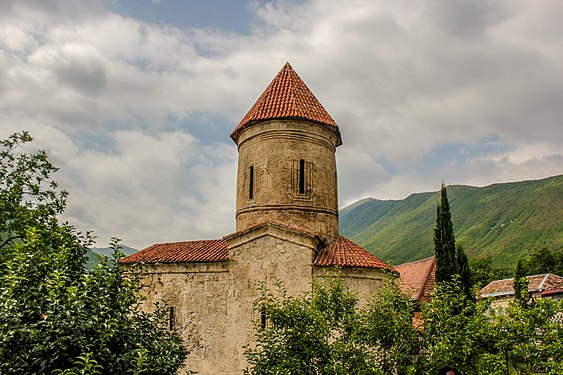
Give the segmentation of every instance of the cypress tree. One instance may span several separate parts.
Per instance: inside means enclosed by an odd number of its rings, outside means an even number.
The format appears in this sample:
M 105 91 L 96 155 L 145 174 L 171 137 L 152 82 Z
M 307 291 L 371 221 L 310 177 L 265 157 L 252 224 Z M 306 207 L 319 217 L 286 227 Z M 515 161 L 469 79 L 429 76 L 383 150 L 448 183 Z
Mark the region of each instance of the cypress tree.
M 522 263 L 522 259 L 519 259 L 516 266 L 515 271 L 513 284 L 514 292 L 514 298 L 522 307 L 526 307 L 530 298 L 528 290 L 529 282 L 526 277 Z
M 462 284 L 462 287 L 465 293 L 468 298 L 472 298 L 472 291 L 471 291 L 473 283 L 471 271 L 469 265 L 468 259 L 464 251 L 463 247 L 461 243 L 456 243 L 456 254 L 457 272 L 460 276 L 460 280 Z
M 436 282 L 451 281 L 452 277 L 456 272 L 456 257 L 455 240 L 448 201 L 446 187 L 442 181 L 441 190 L 441 200 L 437 207 L 436 226 L 434 230 L 434 240 L 436 260 Z
M 437 207 L 437 211 L 436 226 L 434 230 L 434 240 L 436 260 L 436 282 L 452 281 L 454 275 L 459 275 L 461 283 L 467 297 L 471 298 L 472 279 L 468 259 L 461 244 L 456 245 L 446 188 L 444 183 L 441 184 L 441 200 Z

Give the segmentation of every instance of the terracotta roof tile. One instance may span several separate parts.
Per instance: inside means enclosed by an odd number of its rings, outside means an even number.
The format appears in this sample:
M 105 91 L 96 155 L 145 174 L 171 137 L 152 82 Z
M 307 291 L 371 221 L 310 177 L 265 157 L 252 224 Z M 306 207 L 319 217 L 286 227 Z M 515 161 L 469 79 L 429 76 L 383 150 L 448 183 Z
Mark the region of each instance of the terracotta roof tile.
M 540 293 L 561 288 L 563 285 L 563 277 L 552 274 L 542 274 L 538 275 L 526 276 L 529 281 L 528 291 L 534 293 Z M 480 290 L 480 295 L 483 297 L 509 296 L 514 294 L 513 283 L 513 278 L 508 279 L 496 280 L 490 283 Z
M 224 240 L 220 239 L 218 240 L 206 240 L 168 243 L 155 244 L 143 250 L 122 259 L 120 263 L 175 263 L 198 262 L 219 262 L 228 260 L 228 243 Z
M 436 258 L 434 256 L 420 260 L 399 265 L 394 268 L 400 273 L 401 283 L 401 289 L 406 292 L 411 293 L 411 298 L 414 300 L 428 299 L 435 283 Z
M 347 267 L 371 268 L 382 269 L 388 269 L 392 270 L 392 267 L 364 249 L 346 238 L 341 236 L 335 241 L 319 251 L 314 260 L 313 266 L 324 267 L 338 266 Z
M 334 127 L 337 131 L 337 125 L 336 123 L 293 69 L 288 62 L 285 65 L 277 75 L 237 126 L 231 135 L 231 137 L 246 125 L 256 121 L 287 118 L 294 118 L 308 120 Z

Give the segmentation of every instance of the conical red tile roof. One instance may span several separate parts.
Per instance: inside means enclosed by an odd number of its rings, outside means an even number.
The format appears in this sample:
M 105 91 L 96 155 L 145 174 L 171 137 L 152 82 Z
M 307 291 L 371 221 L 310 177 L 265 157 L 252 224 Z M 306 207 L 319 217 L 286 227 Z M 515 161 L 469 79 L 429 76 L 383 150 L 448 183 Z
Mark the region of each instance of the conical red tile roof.
M 234 130 L 231 137 L 248 124 L 258 121 L 275 119 L 292 118 L 302 119 L 312 121 L 330 126 L 337 130 L 337 124 L 328 113 L 293 69 L 288 62 L 285 65 Z

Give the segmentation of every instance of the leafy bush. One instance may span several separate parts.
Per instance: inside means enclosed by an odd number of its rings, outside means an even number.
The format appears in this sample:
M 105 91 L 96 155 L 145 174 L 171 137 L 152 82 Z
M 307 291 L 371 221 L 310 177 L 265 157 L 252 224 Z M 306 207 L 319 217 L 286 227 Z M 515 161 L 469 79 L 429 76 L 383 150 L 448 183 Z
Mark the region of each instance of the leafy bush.
M 139 273 L 127 272 L 117 264 L 122 255 L 117 240 L 112 241 L 114 255 L 88 272 L 84 269 L 85 255 L 93 241 L 90 233 L 80 234 L 67 224 L 59 224 L 56 215 L 64 210 L 67 193 L 59 190 L 50 176 L 56 171 L 42 151 L 30 154 L 18 152 L 19 146 L 32 140 L 26 132 L 15 134 L 0 143 L 0 267 L 0 373 L 5 374 L 87 374 L 175 374 L 183 364 L 186 354 L 177 335 L 166 329 L 166 309 L 163 305 L 150 314 L 140 309 L 141 295 Z
M 314 280 L 312 292 L 290 297 L 282 287 L 273 292 L 262 288 L 262 296 L 257 302 L 257 309 L 268 317 L 268 324 L 262 325 L 257 323 L 256 346 L 248 349 L 246 353 L 250 367 L 246 369 L 245 374 L 431 374 L 445 365 L 455 366 L 466 374 L 560 374 L 563 370 L 563 324 L 556 319 L 563 314 L 563 303 L 545 299 L 538 299 L 525 306 L 515 302 L 504 309 L 495 310 L 491 306 L 491 300 L 468 298 L 458 279 L 437 285 L 432 299 L 421 306 L 424 319 L 423 327 L 415 328 L 412 323 L 413 303 L 392 282 L 380 290 L 365 307 L 358 307 L 356 299 L 337 276 Z

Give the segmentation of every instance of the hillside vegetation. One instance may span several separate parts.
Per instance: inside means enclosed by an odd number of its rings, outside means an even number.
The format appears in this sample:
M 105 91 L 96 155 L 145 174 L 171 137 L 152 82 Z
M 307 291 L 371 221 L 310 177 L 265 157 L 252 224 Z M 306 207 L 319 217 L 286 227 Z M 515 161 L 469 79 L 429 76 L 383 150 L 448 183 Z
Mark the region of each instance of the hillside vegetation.
M 540 180 L 495 184 L 481 188 L 461 185 L 455 185 L 447 187 L 456 240 L 463 243 L 467 255 L 471 258 L 481 255 L 491 255 L 495 266 L 512 268 L 519 256 L 537 248 L 545 246 L 552 249 L 561 249 L 563 242 L 563 175 Z M 436 218 L 436 208 L 439 198 L 439 192 L 415 193 L 402 200 L 393 200 L 383 201 L 371 198 L 359 201 L 341 210 L 340 215 L 340 225 L 341 233 L 385 261 L 389 261 L 395 265 L 433 255 L 433 230 Z
M 94 268 L 98 264 L 102 261 L 103 257 L 109 257 L 113 254 L 113 250 L 110 246 L 105 248 L 93 248 L 88 250 L 86 254 L 86 260 L 85 267 L 90 270 Z M 124 245 L 120 245 L 121 247 L 121 251 L 127 256 L 139 251 L 135 249 Z

